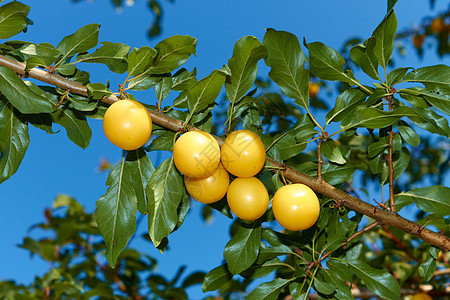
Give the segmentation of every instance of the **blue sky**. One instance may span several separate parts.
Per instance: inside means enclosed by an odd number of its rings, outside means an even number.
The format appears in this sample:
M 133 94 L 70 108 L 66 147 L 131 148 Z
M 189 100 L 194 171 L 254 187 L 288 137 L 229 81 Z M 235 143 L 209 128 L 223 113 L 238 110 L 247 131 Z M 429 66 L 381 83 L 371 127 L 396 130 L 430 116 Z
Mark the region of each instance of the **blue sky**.
M 226 63 L 232 54 L 234 43 L 243 36 L 254 34 L 261 42 L 266 28 L 289 31 L 309 42 L 320 41 L 338 50 L 343 41 L 352 36 L 368 38 L 384 16 L 386 9 L 386 1 L 357 0 L 345 1 L 328 0 L 322 1 L 301 1 L 297 0 L 271 1 L 264 0 L 254 1 L 231 0 L 227 1 L 185 1 L 177 0 L 172 4 L 164 0 L 163 35 L 150 42 L 145 33 L 153 19 L 143 0 L 137 0 L 133 7 L 124 7 L 121 13 L 117 12 L 108 1 L 85 1 L 75 4 L 68 0 L 41 0 L 38 4 L 34 1 L 22 1 L 31 6 L 30 17 L 34 22 L 26 34 L 21 33 L 15 39 L 37 42 L 49 42 L 55 45 L 65 36 L 90 23 L 101 23 L 99 41 L 122 42 L 132 47 L 153 46 L 162 39 L 175 34 L 190 35 L 198 39 L 197 57 L 192 57 L 186 66 L 189 70 L 197 66 L 199 79 Z M 89 211 L 94 211 L 96 200 L 107 191 L 105 185 L 107 174 L 99 174 L 95 169 L 103 157 L 115 164 L 121 159 L 121 150 L 109 143 L 103 133 L 101 121 L 90 120 L 93 136 L 89 147 L 85 150 L 80 149 L 68 140 L 63 129 L 58 134 L 48 135 L 30 126 L 31 144 L 18 172 L 7 181 L 0 185 L 0 224 L 2 234 L 0 238 L 0 280 L 15 279 L 23 283 L 31 282 L 35 274 L 44 274 L 49 266 L 37 257 L 30 259 L 26 251 L 16 247 L 26 235 L 30 225 L 43 221 L 43 212 L 58 194 L 66 194 L 75 198 Z M 229 238 L 228 227 L 232 222 L 217 213 L 212 223 L 206 224 L 200 220 L 201 205 L 194 202 L 192 208 L 181 229 L 170 236 L 170 250 L 162 255 L 148 243 L 134 238 L 132 246 L 147 252 L 159 261 L 159 272 L 171 278 L 180 264 L 188 265 L 187 273 L 197 270 L 209 270 L 221 264 L 223 250 Z M 433 11 L 429 10 L 429 1 L 419 0 L 399 0 L 396 11 L 400 29 L 416 23 L 424 16 L 448 9 L 447 2 L 438 0 Z M 414 53 L 398 60 L 399 65 L 417 67 L 439 63 L 448 63 L 437 58 L 432 49 L 426 53 L 425 58 L 421 62 Z M 82 66 L 95 71 L 91 76 L 91 82 L 105 82 L 108 78 L 115 88 L 126 76 L 113 74 L 104 67 Z M 140 101 L 151 104 L 155 102 L 154 91 L 137 94 Z M 140 232 L 146 231 L 146 220 L 141 225 Z M 198 288 L 191 294 L 198 295 Z M 261 63 L 261 70 L 266 70 Z M 265 78 L 267 73 L 261 73 Z

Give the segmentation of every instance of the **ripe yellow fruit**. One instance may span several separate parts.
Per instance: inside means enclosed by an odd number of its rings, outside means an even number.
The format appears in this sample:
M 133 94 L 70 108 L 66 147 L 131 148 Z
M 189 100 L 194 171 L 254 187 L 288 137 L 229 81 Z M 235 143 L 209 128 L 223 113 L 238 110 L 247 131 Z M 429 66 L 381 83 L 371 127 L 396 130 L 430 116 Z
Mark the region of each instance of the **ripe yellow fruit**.
M 278 189 L 275 194 L 272 201 L 272 208 L 274 216 L 278 223 L 286 229 L 293 231 L 305 230 L 314 225 L 318 218 L 320 210 L 320 205 L 316 194 L 308 186 L 301 184 L 292 184 L 290 185 L 286 185 Z
M 175 165 L 179 171 L 188 177 L 199 178 L 204 178 L 212 175 L 219 165 L 220 159 L 220 148 L 216 140 L 208 133 L 198 130 L 190 131 L 181 135 L 175 143 L 173 150 L 173 157 Z
M 248 178 L 237 178 L 229 185 L 227 195 L 227 202 L 232 212 L 241 219 L 251 221 L 258 219 L 264 214 L 267 209 L 269 202 L 269 196 L 267 190 L 262 182 L 258 179 L 254 177 L 250 177 Z
M 204 178 L 199 178 L 185 177 L 184 179 L 186 188 L 190 195 L 196 200 L 201 203 L 208 204 L 216 202 L 222 199 L 226 194 L 228 189 L 229 183 L 229 174 L 220 162 L 219 165 L 215 172 L 211 176 Z
M 420 293 L 414 294 L 411 299 L 412 300 L 432 300 L 432 297 L 426 293 L 422 292 Z
M 238 130 L 231 133 L 225 140 L 221 148 L 221 156 L 222 162 L 227 171 L 238 177 L 251 177 L 257 174 L 263 167 L 265 163 L 266 156 L 264 144 L 258 135 L 248 130 Z
M 145 144 L 149 140 L 152 130 L 152 121 L 148 111 L 143 105 L 136 101 L 127 99 L 114 102 L 107 110 L 103 119 L 103 129 L 106 136 L 111 143 L 125 150 L 134 150 L 139 148 Z
M 310 98 L 315 98 L 317 95 L 320 89 L 320 88 L 319 84 L 311 82 L 309 82 L 308 87 L 309 94 Z

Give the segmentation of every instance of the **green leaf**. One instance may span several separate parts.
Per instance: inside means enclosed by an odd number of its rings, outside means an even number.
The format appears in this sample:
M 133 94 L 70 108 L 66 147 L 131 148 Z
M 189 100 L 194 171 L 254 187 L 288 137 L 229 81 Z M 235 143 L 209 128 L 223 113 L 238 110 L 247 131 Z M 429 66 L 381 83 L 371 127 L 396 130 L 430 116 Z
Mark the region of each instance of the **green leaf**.
M 412 190 L 407 192 L 403 192 L 395 195 L 395 201 L 406 201 L 410 203 L 413 201 L 417 204 L 418 208 L 428 213 L 435 213 L 444 216 L 450 215 L 450 188 L 445 186 L 436 185 L 423 188 L 416 188 Z
M 450 130 L 449 125 L 447 119 L 430 109 L 423 109 L 415 107 L 410 109 L 415 113 L 408 116 L 412 122 L 416 124 L 419 127 L 432 133 L 436 133 L 448 137 L 450 136 Z
M 378 141 L 380 142 L 375 142 L 370 144 L 368 148 L 368 154 L 371 159 L 380 153 L 389 146 L 383 141 Z
M 42 43 L 38 45 L 30 43 L 26 48 L 20 50 L 21 53 L 30 57 L 26 61 L 27 69 L 34 67 L 33 64 L 37 64 L 34 66 L 39 66 L 46 67 L 57 61 L 57 59 L 63 54 L 52 45 L 47 43 Z
M 398 125 L 399 132 L 402 138 L 408 143 L 413 146 L 418 146 L 420 143 L 420 137 L 413 128 L 410 127 L 407 122 L 401 121 L 400 121 Z
M 330 164 L 325 164 L 322 168 L 322 176 L 325 181 L 331 185 L 336 185 L 343 182 L 349 180 L 357 169 L 364 170 L 368 167 L 364 164 L 360 162 L 348 161 L 345 165 L 339 165 L 328 163 Z M 315 171 L 310 174 L 312 176 L 317 176 L 317 171 Z
M 207 273 L 204 279 L 202 287 L 202 290 L 205 294 L 205 292 L 217 290 L 226 284 L 231 281 L 233 276 L 228 269 L 226 264 L 224 264 L 220 266 L 215 268 Z
M 347 264 L 339 260 L 337 260 L 331 259 L 326 262 L 327 265 L 332 273 L 332 274 L 337 275 L 337 277 L 345 281 L 352 282 L 353 278 L 353 275 L 350 269 Z
M 113 93 L 105 84 L 101 83 L 90 83 L 86 85 L 88 92 L 89 97 L 93 99 L 101 99 L 105 96 L 109 96 L 110 95 Z
M 197 69 L 195 68 L 190 72 L 183 68 L 179 70 L 172 76 L 173 85 L 172 83 L 172 90 L 177 91 L 185 91 L 187 90 L 194 85 L 197 81 L 196 77 L 197 73 Z
M 128 58 L 128 67 L 127 71 L 129 76 L 135 76 L 142 73 L 146 71 L 153 61 L 157 54 L 156 50 L 147 46 L 139 48 L 135 48 L 129 53 Z
M 307 59 L 303 52 L 297 37 L 290 33 L 282 31 L 277 31 L 273 29 L 267 29 L 263 42 L 264 47 L 267 49 L 267 56 L 265 60 L 266 65 L 270 67 L 269 77 L 278 85 L 284 94 L 291 98 L 295 99 L 295 102 L 302 107 L 307 108 L 309 105 L 309 94 L 308 90 L 309 76 L 309 72 L 305 68 L 305 64 Z
M 112 72 L 123 74 L 127 69 L 127 60 L 126 62 L 127 55 L 130 50 L 130 47 L 122 43 L 102 42 L 103 46 L 99 48 L 92 54 L 88 54 L 82 55 L 77 58 L 76 62 L 94 63 L 98 63 L 106 65 Z
M 374 268 L 364 262 L 357 260 L 349 260 L 347 262 L 350 268 L 359 278 L 363 280 L 368 289 L 370 290 L 380 297 L 388 299 L 399 299 L 401 294 L 399 285 L 395 277 L 383 270 L 377 269 Z
M 419 267 L 419 274 L 424 280 L 428 282 L 433 276 L 433 274 L 436 268 L 436 261 L 433 257 L 429 256 L 426 260 L 422 262 L 422 263 Z
M 386 127 L 394 123 L 403 117 L 408 116 L 419 117 L 413 110 L 408 107 L 401 107 L 397 108 L 390 112 L 388 111 L 382 111 L 375 108 L 370 107 L 362 109 L 355 113 L 353 117 L 344 123 L 343 121 L 342 125 L 343 129 L 347 130 L 353 127 L 365 127 L 373 129 L 382 128 Z
M 412 68 L 406 68 L 400 67 L 390 72 L 387 77 L 387 85 L 390 86 L 391 86 L 397 83 L 402 80 L 405 77 L 406 73 Z
M 23 82 L 13 70 L 7 67 L 0 66 L 0 91 L 16 109 L 25 114 L 38 113 L 48 113 L 54 111 L 56 108 L 55 104 L 49 99 L 34 92 Z
M 327 46 L 320 42 L 315 42 L 307 44 L 307 46 L 309 51 L 310 67 L 312 73 L 319 78 L 325 80 L 341 81 L 353 85 L 360 83 L 354 76 L 351 70 L 344 71 L 344 65 L 345 61 L 343 57 L 335 50 Z
M 378 63 L 384 68 L 386 68 L 393 51 L 393 47 L 395 34 L 397 29 L 397 21 L 396 16 L 393 10 L 391 12 L 381 23 L 375 30 L 372 36 L 376 38 L 376 42 L 374 48 L 374 52 L 378 60 Z
M 257 71 L 257 63 L 260 59 L 265 57 L 267 53 L 266 49 L 262 46 L 261 42 L 252 36 L 247 36 L 238 40 L 235 45 L 233 51 L 233 56 L 229 59 L 228 64 L 232 74 L 225 84 L 225 88 L 228 100 L 233 104 L 235 103 L 245 96 L 248 91 L 252 86 L 256 79 Z
M 237 231 L 230 241 L 226 244 L 224 252 L 224 257 L 227 262 L 229 271 L 234 274 L 238 274 L 243 271 L 247 269 L 256 261 L 259 251 L 260 247 L 261 233 L 261 227 L 258 225 L 254 225 L 251 227 L 246 227 L 242 226 L 238 226 Z
M 148 205 L 147 201 L 146 192 L 146 186 L 155 170 L 154 166 L 150 159 L 142 148 L 135 150 L 129 151 L 127 155 L 127 164 L 134 169 L 134 173 L 132 174 L 134 183 L 133 185 L 134 193 L 137 199 L 137 209 L 142 215 L 147 214 Z
M 188 106 L 191 117 L 196 112 L 200 111 L 204 109 L 213 103 L 219 94 L 225 82 L 226 77 L 227 73 L 221 70 L 216 69 L 209 75 L 199 81 L 191 87 L 189 89 L 187 92 L 188 100 Z
M 71 95 L 68 99 L 70 102 L 70 106 L 79 111 L 90 112 L 94 111 L 98 106 L 98 101 L 93 100 L 83 97 L 75 95 Z
M 293 279 L 286 279 L 276 278 L 275 280 L 261 284 L 248 295 L 246 299 L 249 300 L 274 300 L 278 299 L 278 296 L 283 288 L 293 281 Z
M 397 153 L 399 153 L 398 157 L 394 160 L 393 166 L 394 170 L 394 180 L 398 179 L 401 174 L 406 170 L 410 161 L 410 155 L 409 150 L 405 147 L 404 147 Z
M 83 149 L 87 148 L 91 139 L 92 133 L 85 116 L 74 110 L 68 109 L 59 109 L 52 113 L 52 118 L 53 122 L 62 125 L 66 129 L 67 135 L 71 141 Z
M 347 163 L 341 152 L 339 148 L 339 147 L 336 146 L 334 141 L 333 140 L 329 140 L 321 144 L 321 146 L 322 154 L 330 161 L 339 164 L 343 164 Z
M 176 69 L 182 65 L 188 60 L 191 55 L 196 54 L 196 49 L 197 39 L 189 36 L 174 35 L 165 39 L 157 44 L 154 49 L 158 52 L 155 63 L 149 67 L 148 72 L 155 74 L 160 74 L 167 73 L 171 72 Z
M 30 8 L 30 7 L 19 2 L 11 2 L 6 4 L 5 4 L 0 7 L 0 39 L 7 39 L 19 33 L 27 27 L 27 18 Z
M 164 99 L 169 95 L 172 88 L 172 83 L 173 85 L 172 78 L 170 77 L 163 77 L 154 87 L 156 96 L 159 102 L 160 102 Z
M 20 117 L 20 113 L 9 103 L 0 97 L 0 183 L 10 178 L 17 171 L 29 145 L 30 140 L 28 133 L 28 127 L 27 123 L 22 121 Z
M 326 116 L 327 122 L 328 123 L 332 121 L 337 122 L 343 121 L 355 111 L 357 107 L 363 104 L 365 99 L 367 95 L 359 89 L 354 88 L 352 89 L 348 89 L 343 92 L 336 98 L 336 102 L 335 107 L 328 112 Z
M 378 62 L 376 57 L 374 53 L 374 49 L 376 41 L 375 37 L 371 37 L 363 43 L 354 46 L 350 51 L 350 57 L 356 64 L 360 66 L 363 71 L 372 78 L 376 80 L 380 79 L 379 78 L 378 71 Z
M 71 35 L 64 37 L 62 41 L 57 45 L 56 49 L 63 53 L 63 57 L 61 58 L 60 63 L 64 61 L 67 58 L 79 53 L 85 52 L 90 49 L 94 47 L 98 44 L 98 36 L 99 32 L 100 24 L 90 24 L 85 26 L 84 26 Z
M 106 183 L 109 187 L 105 194 L 96 203 L 96 207 L 95 217 L 100 231 L 107 247 L 106 257 L 110 266 L 114 269 L 118 257 L 120 253 L 126 246 L 135 231 L 136 225 L 137 198 L 135 185 L 135 180 L 140 178 L 136 171 L 136 167 L 137 163 L 135 159 L 136 152 L 131 152 L 125 157 L 124 155 L 122 162 L 115 167 L 109 175 Z
M 447 89 L 449 89 L 448 85 L 450 84 L 450 67 L 446 65 L 437 65 L 420 68 L 409 73 L 403 80 L 407 82 L 419 82 L 425 85 L 431 84 L 432 85 L 440 85 L 447 86 Z
M 153 140 L 152 141 L 148 147 L 145 147 L 147 151 L 157 151 L 155 150 L 172 151 L 173 149 L 173 144 L 175 133 L 176 132 L 169 131 L 165 131 Z M 154 135 L 158 135 L 157 131 L 151 134 Z
M 394 7 L 398 0 L 388 0 L 387 3 L 387 16 L 389 15 L 394 8 Z
M 148 228 L 150 237 L 155 246 L 158 247 L 162 240 L 168 236 L 174 229 L 178 221 L 177 209 L 185 193 L 183 186 L 183 180 L 181 176 L 176 170 L 173 162 L 173 158 L 169 158 L 162 163 L 160 165 L 153 173 L 150 180 L 147 185 L 146 192 L 148 199 Z

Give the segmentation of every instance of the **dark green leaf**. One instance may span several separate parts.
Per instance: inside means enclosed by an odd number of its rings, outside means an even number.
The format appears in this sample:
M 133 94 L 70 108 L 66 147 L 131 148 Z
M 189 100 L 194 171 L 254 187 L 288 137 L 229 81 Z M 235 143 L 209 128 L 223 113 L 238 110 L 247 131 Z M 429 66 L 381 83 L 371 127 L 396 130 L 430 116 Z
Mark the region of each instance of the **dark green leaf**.
M 403 117 L 408 116 L 419 117 L 413 110 L 408 107 L 401 107 L 397 108 L 390 112 L 388 111 L 382 111 L 378 109 L 369 107 L 370 108 L 365 108 L 358 111 L 355 114 L 348 122 L 343 123 L 343 127 L 345 130 L 349 129 L 353 127 L 365 127 L 373 129 L 382 128 L 386 127 L 394 123 Z
M 226 264 L 224 264 L 220 266 L 215 268 L 207 273 L 204 279 L 202 287 L 202 291 L 205 292 L 217 290 L 226 284 L 230 281 L 231 281 L 233 276 L 229 271 Z
M 183 280 L 182 287 L 185 288 L 194 285 L 198 284 L 202 284 L 204 280 L 206 274 L 203 272 L 202 272 L 198 271 L 200 272 L 195 272 L 191 274 Z
M 34 92 L 23 82 L 13 70 L 7 67 L 0 66 L 0 91 L 16 109 L 25 114 L 36 113 L 48 113 L 54 111 L 56 107 L 54 103 L 49 99 Z
M 394 7 L 398 0 L 388 0 L 387 3 L 387 16 L 388 16 L 390 12 L 394 9 Z
M 376 41 L 375 37 L 371 37 L 364 42 L 353 47 L 350 51 L 350 57 L 356 64 L 360 66 L 363 71 L 372 78 L 376 80 L 380 79 L 379 78 L 378 71 L 378 62 L 376 57 L 374 53 L 374 49 Z
M 346 162 L 345 158 L 343 156 L 339 148 L 339 147 L 336 146 L 334 141 L 333 140 L 329 140 L 321 144 L 321 146 L 322 154 L 330 161 L 339 164 L 345 164 Z
M 156 50 L 147 46 L 139 48 L 135 48 L 129 53 L 128 58 L 128 76 L 135 76 L 139 74 L 144 73 L 152 63 L 157 54 Z M 130 85 L 135 85 L 134 81 L 131 81 Z
M 336 185 L 340 183 L 344 182 L 351 178 L 353 174 L 357 169 L 364 170 L 367 168 L 366 165 L 360 162 L 347 161 L 345 165 L 325 164 L 322 169 L 322 176 L 324 180 L 328 183 L 332 185 Z M 317 171 L 311 173 L 312 176 L 317 176 Z
M 447 119 L 430 109 L 423 109 L 415 107 L 411 109 L 415 114 L 407 116 L 419 127 L 432 133 L 436 133 L 448 137 L 450 136 L 450 130 L 449 125 Z
M 225 84 L 225 88 L 228 100 L 233 104 L 242 99 L 252 86 L 256 79 L 257 71 L 257 63 L 259 60 L 267 55 L 267 51 L 255 37 L 247 36 L 238 40 L 235 45 L 233 51 L 233 56 L 229 59 L 228 64 L 231 71 L 231 75 L 229 79 Z
M 155 93 L 158 100 L 160 102 L 164 99 L 169 95 L 172 88 L 172 83 L 173 85 L 172 78 L 170 77 L 163 77 L 154 87 Z
M 27 18 L 30 8 L 30 7 L 19 2 L 11 2 L 6 4 L 5 4 L 0 7 L 0 39 L 7 39 L 17 34 L 27 27 Z
M 25 48 L 20 50 L 20 52 L 30 57 L 26 61 L 27 69 L 37 66 L 46 67 L 57 61 L 57 59 L 63 54 L 52 45 L 47 43 L 42 43 L 38 45 L 36 44 L 30 44 Z
M 98 44 L 98 36 L 99 32 L 100 24 L 90 24 L 85 26 L 84 26 L 71 35 L 64 37 L 62 41 L 58 45 L 56 49 L 63 53 L 63 57 L 61 58 L 60 62 L 62 62 L 67 58 L 79 53 L 85 52 L 90 49 L 94 47 Z
M 347 262 L 350 268 L 359 278 L 363 280 L 368 289 L 370 290 L 380 297 L 388 299 L 399 299 L 401 294 L 399 285 L 395 277 L 383 270 L 377 269 L 372 267 L 366 263 L 359 260 L 349 260 Z
M 327 261 L 327 265 L 332 273 L 337 276 L 341 279 L 345 281 L 352 282 L 353 278 L 353 275 L 350 269 L 347 264 L 339 260 L 336 260 L 332 259 Z
M 220 71 L 216 69 L 209 75 L 199 81 L 195 84 L 187 91 L 188 101 L 188 105 L 191 117 L 196 112 L 200 111 L 204 109 L 213 103 L 219 94 L 225 82 L 226 75 L 228 74 L 226 70 L 221 69 Z
M 403 192 L 395 195 L 395 200 L 404 201 L 411 203 L 414 201 L 420 209 L 428 213 L 435 213 L 444 216 L 450 215 L 450 188 L 445 186 L 436 185 L 423 188 L 416 188 L 408 192 Z
M 59 65 L 56 69 L 57 73 L 64 76 L 71 76 L 75 74 L 76 70 L 76 66 L 74 64 L 70 64 L 71 63 L 67 64 L 63 64 Z
M 380 141 L 379 142 L 375 142 L 370 144 L 368 148 L 368 154 L 371 159 L 380 153 L 389 146 L 384 142 Z
M 175 132 L 169 131 L 164 131 L 163 133 L 154 139 L 146 149 L 148 151 L 162 150 L 165 151 L 172 151 L 173 149 Z
M 173 84 L 172 85 L 172 90 L 179 91 L 183 91 L 187 90 L 197 82 L 196 76 L 197 74 L 197 69 L 195 68 L 190 72 L 183 68 L 176 72 L 172 77 Z
M 149 67 L 148 72 L 155 74 L 160 74 L 167 73 L 171 72 L 179 67 L 185 63 L 191 55 L 196 54 L 196 49 L 197 39 L 189 36 L 174 35 L 165 39 L 157 44 L 154 49 L 158 52 L 155 63 Z
M 0 183 L 10 178 L 18 169 L 28 147 L 30 141 L 28 133 L 28 125 L 22 121 L 20 117 L 20 113 L 9 103 L 7 103 L 0 95 Z
M 140 176 L 136 170 L 137 165 L 135 152 L 130 155 L 131 160 L 127 157 L 111 171 L 106 183 L 109 187 L 104 196 L 99 199 L 96 204 L 97 207 L 95 215 L 98 226 L 107 247 L 106 257 L 110 266 L 114 269 L 118 257 L 120 253 L 126 246 L 129 240 L 134 233 L 136 226 L 137 197 L 134 185 L 136 180 L 140 180 Z
M 419 274 L 424 280 L 428 282 L 433 276 L 433 274 L 436 268 L 436 261 L 433 257 L 429 256 L 419 267 Z
M 330 282 L 328 283 L 319 279 L 317 276 L 315 279 L 314 277 L 314 286 L 315 290 L 323 294 L 328 295 L 329 295 L 335 292 L 336 288 L 336 286 Z
M 394 171 L 394 180 L 398 179 L 401 174 L 405 171 L 408 166 L 410 159 L 410 155 L 409 150 L 405 147 L 403 147 L 396 158 L 395 157 L 393 165 Z
M 146 192 L 148 199 L 148 226 L 150 238 L 156 247 L 160 244 L 162 240 L 172 232 L 177 224 L 178 218 L 177 209 L 181 201 L 184 194 L 183 181 L 181 176 L 176 170 L 173 162 L 173 158 L 169 158 L 162 163 L 160 165 L 153 173 L 151 178 L 146 187 Z
M 305 64 L 307 59 L 302 50 L 297 37 L 290 33 L 282 31 L 277 31 L 273 29 L 267 29 L 263 42 L 264 47 L 267 49 L 267 56 L 264 63 L 271 68 L 269 76 L 289 98 L 293 98 L 298 105 L 305 108 L 309 107 L 309 95 L 308 91 L 309 73 L 305 68 Z
M 400 121 L 398 125 L 399 132 L 402 138 L 408 143 L 413 146 L 418 146 L 420 143 L 420 137 L 413 128 L 410 127 L 407 122 L 401 121 Z
M 353 113 L 358 106 L 363 104 L 364 102 L 363 100 L 368 96 L 359 89 L 348 89 L 343 92 L 336 98 L 336 102 L 335 107 L 328 112 L 326 116 L 327 122 L 328 123 L 332 121 L 339 122 L 346 119 Z
M 104 96 L 108 96 L 112 94 L 113 93 L 105 84 L 101 83 L 90 83 L 86 85 L 88 92 L 90 98 L 95 99 L 100 99 L 104 97 Z
M 420 68 L 409 73 L 404 79 L 404 81 L 411 82 L 418 82 L 423 83 L 426 87 L 428 84 L 435 85 L 441 85 L 445 86 L 449 89 L 448 85 L 450 84 L 450 68 L 448 65 L 444 65 L 440 64 L 442 65 L 437 65 Z
M 99 48 L 92 54 L 81 55 L 77 58 L 76 62 L 94 63 L 98 63 L 106 65 L 112 72 L 123 74 L 127 69 L 127 60 L 126 62 L 127 55 L 130 50 L 130 47 L 122 43 L 102 42 L 103 46 Z
M 89 99 L 84 97 L 73 95 L 68 99 L 70 102 L 70 106 L 79 111 L 90 112 L 91 112 L 97 108 L 98 101 L 92 100 Z
M 397 83 L 402 80 L 405 77 L 406 73 L 412 68 L 406 68 L 400 67 L 390 72 L 387 77 L 387 85 L 390 86 L 391 86 Z
M 344 71 L 344 65 L 345 61 L 343 57 L 335 50 L 327 46 L 320 42 L 314 42 L 307 45 L 309 51 L 310 67 L 312 73 L 319 78 L 325 80 L 341 81 L 353 85 L 360 83 L 354 76 L 351 70 Z
M 59 109 L 51 114 L 53 122 L 62 125 L 66 130 L 68 136 L 70 140 L 80 147 L 84 149 L 88 147 L 92 134 L 92 132 L 89 126 L 85 116 L 74 110 L 68 109 Z
M 285 279 L 277 278 L 271 282 L 267 282 L 260 285 L 250 293 L 246 299 L 249 300 L 274 300 L 278 299 L 278 296 L 283 288 L 293 281 L 292 279 Z
M 260 249 L 261 229 L 260 225 L 254 225 L 255 227 L 248 228 L 243 226 L 239 226 L 236 233 L 232 238 L 227 244 L 224 251 L 224 257 L 227 262 L 229 271 L 234 274 L 238 274 L 243 271 L 250 267 L 256 260 Z
M 147 213 L 148 204 L 147 203 L 146 190 L 146 186 L 155 170 L 155 168 L 153 164 L 142 148 L 135 150 L 129 151 L 127 155 L 127 161 L 128 165 L 134 169 L 134 173 L 132 174 L 133 180 L 133 187 L 135 195 L 137 199 L 137 208 L 139 212 L 143 215 Z
M 374 48 L 374 52 L 378 60 L 378 63 L 384 68 L 386 68 L 393 51 L 393 47 L 395 34 L 397 29 L 397 19 L 394 11 L 393 10 L 381 23 L 375 30 L 372 36 L 376 38 L 376 42 Z

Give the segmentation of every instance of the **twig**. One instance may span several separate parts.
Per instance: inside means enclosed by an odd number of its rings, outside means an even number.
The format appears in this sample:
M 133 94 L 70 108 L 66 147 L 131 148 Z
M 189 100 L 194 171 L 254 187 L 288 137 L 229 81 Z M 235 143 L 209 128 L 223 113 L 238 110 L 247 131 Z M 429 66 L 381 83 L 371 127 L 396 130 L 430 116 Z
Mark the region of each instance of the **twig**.
M 322 174 L 322 162 L 323 164 L 321 150 L 322 142 L 324 138 L 322 135 L 319 139 L 318 146 L 317 145 L 318 159 L 318 164 L 317 177 L 318 181 L 323 181 Z
M 433 245 L 445 250 L 450 250 L 450 238 L 425 228 L 419 232 L 417 229 L 419 225 L 396 214 L 380 210 L 374 210 L 374 206 L 346 193 L 323 181 L 318 180 L 270 158 L 266 158 L 269 165 L 285 169 L 285 178 L 294 183 L 301 183 L 307 185 L 316 192 L 334 200 L 339 201 L 345 206 L 350 209 L 358 212 L 378 221 L 382 224 L 393 226 L 398 228 L 403 231 L 416 236 Z M 41 81 L 70 91 L 70 93 L 87 97 L 88 93 L 87 88 L 81 84 L 62 77 L 56 74 L 51 74 L 43 70 L 36 68 L 31 69 L 25 72 L 25 64 L 14 60 L 3 55 L 0 55 L 0 65 L 9 67 L 19 74 L 23 75 L 26 73 L 31 77 Z M 183 122 L 162 113 L 149 109 L 149 113 L 154 123 L 173 131 L 179 131 L 183 129 Z M 102 102 L 111 104 L 119 100 L 114 94 L 101 99 Z M 223 139 L 219 137 L 215 137 L 219 144 L 223 144 Z M 190 125 L 190 129 L 196 129 L 196 128 Z
M 394 212 L 396 211 L 395 207 L 394 194 L 394 176 L 393 155 L 393 143 L 394 133 L 391 125 L 390 124 L 389 129 L 389 137 L 388 152 L 388 156 L 389 178 L 389 197 L 390 209 L 393 213 Z M 392 111 L 392 96 L 389 96 L 388 99 L 389 107 L 389 111 Z
M 345 248 L 351 240 L 352 240 L 360 236 L 366 232 L 378 226 L 379 222 L 378 221 L 374 221 L 374 222 L 370 224 L 361 230 L 355 233 L 351 236 L 343 243 L 336 249 L 332 251 L 329 251 L 322 256 L 316 261 L 311 264 L 307 269 L 305 272 L 307 273 L 312 267 L 312 266 L 319 265 L 323 260 L 327 258 L 336 250 L 342 247 Z

